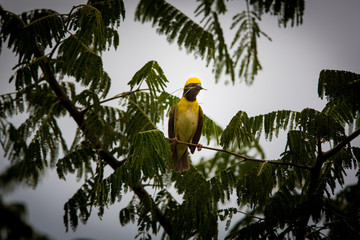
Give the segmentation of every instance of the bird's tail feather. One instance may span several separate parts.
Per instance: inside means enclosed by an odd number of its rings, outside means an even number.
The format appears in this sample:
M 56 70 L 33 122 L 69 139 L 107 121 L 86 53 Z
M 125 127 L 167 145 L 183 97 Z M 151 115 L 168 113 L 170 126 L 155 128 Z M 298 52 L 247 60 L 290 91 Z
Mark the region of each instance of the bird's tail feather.
M 178 151 L 173 151 L 172 153 L 172 157 L 174 164 L 174 171 L 178 172 L 182 172 L 190 169 L 190 167 L 188 153 L 187 146 L 184 152 L 183 150 L 183 154 L 179 157 Z

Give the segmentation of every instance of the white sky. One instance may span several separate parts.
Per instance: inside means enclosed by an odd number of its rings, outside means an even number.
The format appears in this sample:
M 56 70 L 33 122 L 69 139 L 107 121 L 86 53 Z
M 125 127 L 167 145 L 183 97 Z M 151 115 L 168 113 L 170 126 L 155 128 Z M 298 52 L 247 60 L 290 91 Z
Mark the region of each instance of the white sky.
M 126 5 L 126 18 L 119 28 L 120 38 L 120 45 L 116 51 L 112 50 L 103 54 L 104 67 L 112 79 L 112 86 L 108 97 L 128 90 L 127 83 L 138 69 L 151 60 L 157 60 L 170 82 L 166 90 L 171 93 L 183 87 L 185 80 L 193 75 L 199 77 L 207 90 L 200 93 L 198 99 L 205 113 L 224 128 L 239 110 L 246 111 L 249 116 L 268 113 L 275 110 L 288 109 L 299 111 L 307 107 L 321 110 L 325 103 L 317 97 L 317 83 L 319 74 L 322 69 L 332 69 L 345 70 L 360 73 L 360 34 L 358 30 L 360 22 L 360 0 L 327 0 L 307 1 L 303 25 L 292 28 L 278 28 L 276 17 L 264 16 L 260 24 L 261 29 L 272 38 L 272 43 L 261 37 L 258 46 L 259 57 L 263 68 L 252 86 L 247 86 L 243 83 L 225 85 L 223 80 L 216 85 L 211 70 L 211 66 L 207 68 L 205 62 L 181 51 L 176 44 L 168 44 L 165 36 L 158 36 L 149 23 L 143 25 L 134 21 L 134 12 L 138 1 L 127 0 Z M 70 181 L 65 182 L 57 179 L 56 171 L 48 172 L 36 190 L 21 187 L 7 196 L 6 201 L 15 200 L 27 202 L 29 221 L 39 230 L 57 239 L 69 239 L 81 237 L 96 239 L 132 239 L 136 234 L 136 226 L 121 227 L 118 218 L 119 211 L 127 204 L 126 200 L 109 208 L 100 222 L 95 211 L 86 225 L 80 223 L 77 231 L 66 233 L 63 224 L 63 205 L 82 183 L 69 176 Z M 19 13 L 23 11 L 38 8 L 51 8 L 65 14 L 74 6 L 85 1 L 55 0 L 0 0 L 0 3 L 4 9 Z M 11 68 L 17 63 L 12 53 L 4 47 L 0 56 L 0 72 L 1 76 L 0 95 L 13 90 L 7 82 L 12 73 Z M 271 143 L 263 141 L 262 143 L 268 159 L 277 158 L 285 146 L 284 134 Z M 191 17 L 195 6 L 193 1 L 172 1 L 170 2 Z M 231 1 L 231 13 L 243 11 L 242 1 Z M 72 121 L 64 120 L 64 125 L 71 130 L 75 125 Z M 0 171 L 6 167 L 6 161 L 1 154 Z M 201 153 L 196 154 L 191 158 L 195 161 L 201 157 Z M 358 138 L 352 144 L 360 146 L 360 142 Z M 231 20 L 232 13 L 223 20 Z M 68 137 L 73 136 L 74 132 L 69 132 Z

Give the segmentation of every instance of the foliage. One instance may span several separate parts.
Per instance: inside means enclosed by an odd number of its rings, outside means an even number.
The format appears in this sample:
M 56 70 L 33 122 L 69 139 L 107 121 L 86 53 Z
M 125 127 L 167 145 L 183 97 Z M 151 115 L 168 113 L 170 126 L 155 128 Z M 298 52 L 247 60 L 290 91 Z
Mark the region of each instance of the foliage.
M 287 0 L 250 0 L 250 2 L 261 16 L 265 12 L 274 15 L 278 16 L 278 21 L 279 25 L 287 26 L 288 22 L 291 22 L 291 26 L 298 25 L 302 24 L 302 19 L 304 14 L 305 6 L 305 0 L 299 0 L 295 1 Z
M 5 204 L 0 197 L 0 215 L 1 213 L 0 225 L 1 239 L 21 239 L 28 240 L 26 239 L 33 240 L 47 240 L 48 237 L 37 232 L 23 219 L 26 214 L 26 209 L 24 205 L 20 203 Z
M 156 27 L 159 34 L 167 36 L 167 40 L 171 43 L 176 41 L 180 48 L 184 47 L 189 52 L 206 60 L 208 65 L 212 61 L 214 74 L 217 81 L 224 75 L 228 76 L 233 84 L 236 80 L 236 71 L 240 80 L 244 80 L 248 85 L 252 84 L 258 72 L 262 68 L 258 58 L 257 45 L 257 40 L 262 36 L 270 40 L 270 37 L 260 30 L 258 22 L 261 20 L 261 16 L 264 12 L 269 13 L 278 17 L 279 24 L 286 26 L 289 21 L 292 26 L 301 24 L 304 11 L 304 0 L 300 1 L 286 1 L 282 0 L 270 1 L 264 1 L 246 0 L 246 5 L 245 10 L 236 14 L 232 18 L 232 22 L 230 29 L 235 31 L 233 40 L 225 39 L 224 31 L 219 19 L 222 15 L 227 16 L 227 4 L 222 0 L 213 1 L 205 0 L 198 1 L 199 5 L 194 13 L 196 17 L 201 17 L 201 20 L 197 22 L 188 17 L 174 6 L 163 0 L 141 0 L 138 6 L 135 14 L 137 20 L 143 23 L 149 21 Z M 229 47 L 227 41 L 232 42 Z
M 102 52 L 119 44 L 117 29 L 125 15 L 124 3 L 120 0 L 92 1 L 72 8 L 69 14 L 61 14 L 51 10 L 36 10 L 17 15 L 0 8 L 1 23 L 0 36 L 1 48 L 5 43 L 18 57 L 18 64 L 14 67 L 15 73 L 10 80 L 17 92 L 0 95 L 0 143 L 11 166 L 0 175 L 0 184 L 4 189 L 20 182 L 36 187 L 47 169 L 56 168 L 59 178 L 66 180 L 67 174 L 75 174 L 84 184 L 65 204 L 64 222 L 67 229 L 76 229 L 80 221 L 86 223 L 95 208 L 101 218 L 106 207 L 122 200 L 123 192 L 134 191 L 134 198 L 119 213 L 120 225 L 137 222 L 140 238 L 149 238 L 162 232 L 168 239 L 217 239 L 220 221 L 226 221 L 227 239 L 290 238 L 304 238 L 319 239 L 325 236 L 336 239 L 344 230 L 349 238 L 359 237 L 359 206 L 358 195 L 359 183 L 344 188 L 341 192 L 335 193 L 336 186 L 344 187 L 344 177 L 348 169 L 356 169 L 359 177 L 360 147 L 350 145 L 351 141 L 360 135 L 359 74 L 342 71 L 324 70 L 319 75 L 318 97 L 327 99 L 327 104 L 322 111 L 307 108 L 301 111 L 281 110 L 252 117 L 240 110 L 223 130 L 215 121 L 206 116 L 202 133 L 208 142 L 222 146 L 213 156 L 192 164 L 190 170 L 183 173 L 171 172 L 170 144 L 158 127 L 165 121 L 169 108 L 180 99 L 164 91 L 168 82 L 164 72 L 156 61 L 149 61 L 128 81 L 129 89 L 111 98 L 106 98 L 112 81 L 104 70 L 101 56 Z M 239 67 L 239 75 L 250 84 L 260 67 L 257 57 L 256 40 L 262 33 L 256 22 L 264 12 L 278 16 L 281 24 L 301 24 L 304 7 L 304 1 L 265 1 L 247 1 L 246 10 L 234 17 L 232 27 L 238 29 L 230 46 L 238 46 L 232 56 L 227 46 L 218 16 L 227 13 L 225 1 L 200 1 L 195 15 L 203 17 L 199 25 L 165 0 L 140 1 L 136 13 L 137 20 L 153 22 L 159 33 L 167 35 L 170 42 L 177 40 L 178 45 L 214 64 L 215 76 L 219 77 L 226 73 L 235 81 L 235 68 Z M 276 161 L 265 160 L 258 140 L 263 136 L 271 142 L 282 131 L 288 132 L 285 150 Z M 63 127 L 59 121 L 68 116 L 76 122 L 77 128 L 73 142 L 69 147 L 63 136 Z M 18 126 L 11 121 L 19 114 L 27 119 Z M 116 99 L 121 101 L 117 107 L 107 107 L 104 103 Z M 106 168 L 114 169 L 108 177 L 104 173 Z M 233 216 L 245 216 L 232 224 Z M 174 199 L 175 190 L 181 200 Z

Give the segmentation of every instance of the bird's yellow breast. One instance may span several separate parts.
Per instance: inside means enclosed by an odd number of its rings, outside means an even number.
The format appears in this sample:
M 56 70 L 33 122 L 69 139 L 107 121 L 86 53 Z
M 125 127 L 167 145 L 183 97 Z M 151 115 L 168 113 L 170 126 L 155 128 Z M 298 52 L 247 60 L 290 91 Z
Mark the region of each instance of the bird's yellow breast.
M 185 98 L 183 97 L 179 102 L 177 106 L 177 109 L 175 115 L 175 136 L 181 141 L 191 142 L 191 141 L 195 134 L 198 125 L 199 113 L 199 107 L 198 102 L 197 100 L 193 101 L 189 101 Z

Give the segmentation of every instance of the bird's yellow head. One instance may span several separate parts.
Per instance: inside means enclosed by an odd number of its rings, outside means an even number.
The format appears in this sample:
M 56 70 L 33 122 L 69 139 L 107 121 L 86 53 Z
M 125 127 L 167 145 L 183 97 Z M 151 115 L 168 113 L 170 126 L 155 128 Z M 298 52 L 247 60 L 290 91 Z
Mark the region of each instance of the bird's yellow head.
M 190 84 L 192 83 L 195 84 L 200 84 L 201 85 L 202 84 L 199 78 L 195 77 L 193 77 L 189 78 L 186 82 L 184 87 L 185 87 Z
M 196 100 L 196 97 L 200 90 L 205 89 L 201 86 L 201 82 L 199 78 L 193 77 L 187 80 L 185 84 L 184 89 L 183 95 L 187 100 L 192 101 Z

